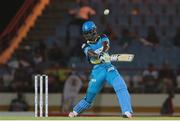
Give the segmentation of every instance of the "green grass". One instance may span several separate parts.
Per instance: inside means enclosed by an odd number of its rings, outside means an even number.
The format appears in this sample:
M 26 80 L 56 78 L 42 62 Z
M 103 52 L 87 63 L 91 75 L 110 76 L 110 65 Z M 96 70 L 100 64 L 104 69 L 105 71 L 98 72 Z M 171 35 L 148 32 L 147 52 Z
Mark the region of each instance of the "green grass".
M 46 118 L 46 117 L 41 118 L 37 117 L 39 118 L 31 117 L 27 117 L 17 116 L 19 117 L 9 116 L 10 117 L 2 116 L 4 117 L 0 117 L 0 120 L 127 120 L 126 118 L 118 117 L 77 117 L 73 118 L 65 117 L 50 117 Z M 180 120 L 180 117 L 133 117 L 132 121 L 133 120 Z

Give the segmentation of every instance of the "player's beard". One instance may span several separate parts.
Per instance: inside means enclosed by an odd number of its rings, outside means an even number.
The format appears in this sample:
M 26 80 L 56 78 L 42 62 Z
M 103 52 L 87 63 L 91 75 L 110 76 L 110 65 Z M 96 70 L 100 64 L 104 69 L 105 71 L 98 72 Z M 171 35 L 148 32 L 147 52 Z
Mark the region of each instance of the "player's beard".
M 96 30 L 94 30 L 92 31 L 87 33 L 83 35 L 83 36 L 87 42 L 88 43 L 95 43 L 97 41 L 98 35 Z
M 87 40 L 87 43 L 91 43 L 89 44 L 93 43 L 91 44 L 96 43 L 100 36 L 97 34 L 98 35 L 94 36 L 95 37 L 90 40 Z

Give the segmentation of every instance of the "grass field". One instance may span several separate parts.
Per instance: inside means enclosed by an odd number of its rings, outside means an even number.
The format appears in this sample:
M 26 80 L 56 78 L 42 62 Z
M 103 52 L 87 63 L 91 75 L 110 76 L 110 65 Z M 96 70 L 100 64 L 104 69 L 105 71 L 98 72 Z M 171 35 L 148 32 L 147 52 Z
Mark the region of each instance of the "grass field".
M 99 120 L 103 121 L 104 120 L 108 121 L 108 120 L 110 121 L 111 120 L 115 121 L 120 120 L 128 120 L 128 119 L 120 117 L 77 117 L 73 118 L 65 117 L 47 117 L 47 118 L 45 117 L 41 118 L 37 117 L 39 118 L 31 117 L 21 117 L 23 116 L 16 117 L 8 116 L 10 117 L 3 116 L 1 118 L 0 116 L 0 120 L 59 120 L 57 121 L 64 120 L 92 120 L 90 121 L 95 120 Z M 180 121 L 180 117 L 132 117 L 134 118 L 130 120 L 178 120 Z

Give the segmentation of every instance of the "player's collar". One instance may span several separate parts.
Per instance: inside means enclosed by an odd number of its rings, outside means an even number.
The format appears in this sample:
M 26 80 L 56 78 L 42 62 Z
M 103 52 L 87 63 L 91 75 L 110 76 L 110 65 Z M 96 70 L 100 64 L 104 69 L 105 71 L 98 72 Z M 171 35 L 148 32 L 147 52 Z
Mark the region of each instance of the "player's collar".
M 99 35 L 95 40 L 94 42 L 90 41 L 87 41 L 87 44 L 93 44 L 97 43 L 97 42 L 100 37 Z

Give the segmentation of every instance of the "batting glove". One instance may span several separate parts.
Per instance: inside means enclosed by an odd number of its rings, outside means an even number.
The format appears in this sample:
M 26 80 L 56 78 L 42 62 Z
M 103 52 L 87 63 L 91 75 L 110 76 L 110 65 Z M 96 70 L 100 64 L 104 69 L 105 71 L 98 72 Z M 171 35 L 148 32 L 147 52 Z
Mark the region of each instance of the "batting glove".
M 103 63 L 105 63 L 110 62 L 110 58 L 109 54 L 102 52 L 99 56 L 100 61 Z

